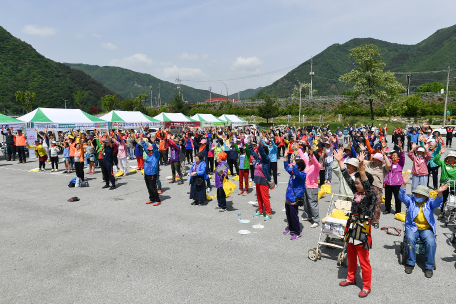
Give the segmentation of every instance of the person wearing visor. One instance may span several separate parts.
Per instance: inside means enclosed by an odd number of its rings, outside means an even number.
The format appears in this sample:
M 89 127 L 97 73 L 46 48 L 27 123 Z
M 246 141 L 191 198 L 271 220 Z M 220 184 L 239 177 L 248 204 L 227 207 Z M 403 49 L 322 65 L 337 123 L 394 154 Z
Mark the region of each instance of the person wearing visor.
M 437 234 L 436 230 L 435 219 L 433 213 L 434 210 L 442 205 L 443 199 L 443 193 L 448 190 L 450 184 L 441 184 L 435 199 L 429 197 L 430 189 L 426 186 L 420 185 L 413 191 L 413 195 L 406 195 L 406 186 L 410 178 L 409 174 L 406 172 L 403 177 L 402 187 L 400 189 L 399 198 L 407 207 L 407 212 L 405 220 L 405 232 L 407 259 L 404 273 L 411 274 L 414 268 L 416 261 L 416 244 L 418 237 L 424 242 L 426 250 L 425 255 L 425 277 L 431 278 L 433 274 L 436 246 L 435 235 Z
M 148 138 L 152 144 L 150 145 L 147 144 L 141 136 L 141 145 L 146 152 L 147 150 L 147 156 L 144 162 L 144 178 L 149 195 L 149 201 L 145 204 L 152 204 L 155 206 L 161 205 L 161 201 L 157 189 L 157 185 L 159 165 L 159 160 L 161 155 L 159 150 L 156 145 L 155 141 L 155 137 L 150 138 L 150 134 L 147 134 Z
M 436 164 L 441 167 L 440 185 L 443 185 L 449 183 L 450 187 L 447 188 L 443 193 L 443 204 L 442 202 L 439 218 L 443 218 L 444 214 L 445 206 L 449 195 L 451 191 L 454 196 L 454 190 L 456 182 L 456 166 L 456 152 L 450 151 L 443 161 L 440 159 L 442 154 L 444 154 L 446 150 L 445 147 L 442 147 L 440 152 L 433 159 Z

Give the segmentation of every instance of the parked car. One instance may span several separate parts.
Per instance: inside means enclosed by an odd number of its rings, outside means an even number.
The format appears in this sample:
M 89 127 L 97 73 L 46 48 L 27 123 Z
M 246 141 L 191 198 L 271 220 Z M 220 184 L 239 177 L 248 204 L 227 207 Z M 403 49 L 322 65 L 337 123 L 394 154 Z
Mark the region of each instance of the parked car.
M 434 129 L 433 130 L 433 135 L 434 133 L 434 132 L 438 131 L 442 136 L 446 136 L 447 132 L 446 128 L 442 126 L 443 127 L 441 127 Z M 453 127 L 453 130 L 454 128 L 453 134 L 455 134 L 456 128 L 456 126 L 454 125 L 447 125 L 447 127 L 449 126 Z

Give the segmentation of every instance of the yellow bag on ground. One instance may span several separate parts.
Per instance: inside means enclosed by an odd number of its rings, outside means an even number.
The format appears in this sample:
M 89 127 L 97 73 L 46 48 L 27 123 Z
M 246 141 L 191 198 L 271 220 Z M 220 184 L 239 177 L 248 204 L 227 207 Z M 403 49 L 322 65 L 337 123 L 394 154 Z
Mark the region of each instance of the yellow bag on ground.
M 208 175 L 209 179 L 212 179 L 212 175 Z
M 385 195 L 383 195 L 382 198 L 382 202 L 384 205 L 385 201 Z
M 318 191 L 318 199 L 319 201 L 322 197 L 323 196 L 326 194 L 323 190 L 319 190 L 321 191 Z
M 124 173 L 124 172 L 120 170 L 121 171 L 118 171 L 115 175 L 115 177 L 119 177 L 123 175 Z
M 252 183 L 249 182 L 249 187 L 252 187 Z
M 209 196 L 206 192 L 206 200 L 210 201 L 214 199 L 214 197 L 213 196 Z
M 327 184 L 325 184 L 321 186 L 321 190 L 328 194 L 331 194 L 331 185 Z
M 225 192 L 226 197 L 228 197 L 235 191 L 236 187 L 236 185 L 228 179 L 226 177 L 223 181 L 223 188 Z
M 239 181 L 239 176 L 237 175 L 235 176 L 230 180 L 235 181 Z
M 395 214 L 395 218 L 400 221 L 405 222 L 405 216 L 406 216 L 404 212 L 400 212 L 402 213 L 397 213 Z
M 37 169 L 33 169 L 31 170 L 27 171 L 29 172 L 38 172 L 41 170 Z
M 434 198 L 435 199 L 438 193 L 438 191 L 436 190 L 434 190 L 429 193 L 429 197 Z
M 139 171 L 135 169 L 132 169 L 128 172 L 132 173 L 136 173 Z
M 230 169 L 228 169 L 227 174 L 230 175 L 231 175 L 231 173 Z
M 141 170 L 142 175 L 144 175 L 144 170 Z

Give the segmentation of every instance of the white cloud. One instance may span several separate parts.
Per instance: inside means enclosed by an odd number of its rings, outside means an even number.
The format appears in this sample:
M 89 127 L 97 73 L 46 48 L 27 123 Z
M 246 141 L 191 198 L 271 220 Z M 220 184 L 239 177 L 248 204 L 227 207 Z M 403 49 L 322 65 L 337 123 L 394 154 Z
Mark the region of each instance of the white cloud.
M 27 34 L 31 35 L 36 36 L 46 37 L 54 35 L 58 32 L 57 29 L 56 29 L 49 27 L 41 27 L 34 25 L 27 25 L 26 27 L 25 25 L 22 31 Z
M 159 62 L 158 65 L 160 66 L 167 67 L 172 66 L 172 62 Z
M 206 76 L 204 72 L 201 69 L 197 68 L 179 68 L 175 65 L 171 66 L 173 67 L 168 67 L 164 69 L 164 76 L 167 78 L 175 77 L 179 76 L 179 77 L 184 79 L 188 78 L 193 79 L 198 79 L 205 78 Z
M 211 61 L 208 65 L 208 66 L 213 67 L 215 67 L 218 63 L 218 61 L 214 59 L 212 60 Z
M 202 58 L 205 59 L 207 59 L 209 56 L 209 54 L 202 54 Z
M 263 63 L 260 59 L 255 56 L 246 58 L 242 57 L 238 57 L 235 62 L 233 62 L 231 66 L 231 70 L 235 71 L 254 72 L 258 72 L 260 67 L 264 64 Z
M 196 54 L 189 54 L 185 52 L 177 57 L 180 59 L 186 61 L 192 61 L 198 59 L 198 55 Z
M 154 61 L 143 54 L 137 54 L 121 59 L 115 59 L 110 62 L 111 65 L 127 68 L 137 67 L 150 66 L 154 63 L 156 63 Z
M 117 49 L 117 46 L 112 43 L 108 42 L 108 43 L 103 42 L 99 45 L 101 45 L 101 47 L 106 49 L 113 50 Z
M 96 38 L 102 38 L 102 36 L 98 34 L 94 33 L 91 35 Z
M 78 39 L 83 39 L 84 37 L 82 34 L 78 33 L 74 35 L 76 36 L 73 38 Z

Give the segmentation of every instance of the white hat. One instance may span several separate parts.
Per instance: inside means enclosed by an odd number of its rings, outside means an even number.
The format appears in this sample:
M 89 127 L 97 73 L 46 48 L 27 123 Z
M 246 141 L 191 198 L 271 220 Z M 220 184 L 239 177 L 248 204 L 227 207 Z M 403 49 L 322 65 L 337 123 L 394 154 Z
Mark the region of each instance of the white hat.
M 417 152 L 425 152 L 425 149 L 423 147 L 419 147 L 417 150 Z
M 357 168 L 358 168 L 359 164 L 359 160 L 358 159 L 353 157 L 353 158 L 346 159 L 344 162 L 345 164 L 349 164 Z

